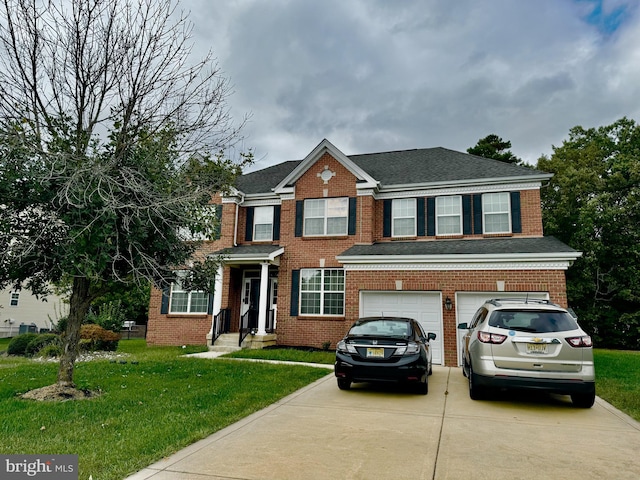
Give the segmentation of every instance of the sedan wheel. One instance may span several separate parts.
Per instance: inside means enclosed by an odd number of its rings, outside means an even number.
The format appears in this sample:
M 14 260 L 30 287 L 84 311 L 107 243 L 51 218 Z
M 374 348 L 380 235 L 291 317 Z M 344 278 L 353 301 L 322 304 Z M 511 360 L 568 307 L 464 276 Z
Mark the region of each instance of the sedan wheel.
M 341 390 L 349 390 L 351 385 L 351 381 L 349 379 L 343 378 L 338 378 L 337 380 L 338 388 Z
M 419 394 L 423 395 L 427 395 L 428 393 L 428 376 L 425 375 L 424 380 L 419 383 L 417 390 Z

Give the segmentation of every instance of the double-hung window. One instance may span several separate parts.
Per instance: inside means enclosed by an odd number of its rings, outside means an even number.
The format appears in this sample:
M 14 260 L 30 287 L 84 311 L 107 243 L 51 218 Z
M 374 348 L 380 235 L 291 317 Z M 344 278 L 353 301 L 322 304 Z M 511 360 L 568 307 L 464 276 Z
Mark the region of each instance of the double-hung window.
M 416 236 L 416 198 L 409 198 L 407 199 L 394 199 L 392 205 L 392 237 L 409 236 Z
M 344 315 L 345 291 L 344 271 L 341 269 L 302 269 L 300 273 L 300 313 L 303 315 Z
M 208 299 L 209 295 L 205 292 L 199 291 L 186 291 L 183 287 L 179 279 L 178 281 L 172 285 L 171 292 L 169 313 L 207 313 L 208 309 Z M 179 273 L 179 277 L 185 275 L 180 273 Z
M 445 196 L 436 198 L 436 235 L 458 235 L 462 234 L 462 197 L 458 195 L 459 196 Z
M 11 292 L 10 297 L 10 306 L 15 307 L 17 307 L 19 303 L 19 292 Z
M 273 206 L 262 206 L 260 207 L 255 207 L 254 212 L 254 224 L 253 241 L 271 241 L 273 238 L 273 226 L 274 210 Z
M 342 198 L 310 199 L 304 201 L 304 236 L 324 236 L 347 235 L 348 229 L 349 200 L 346 196 Z
M 510 194 L 506 192 L 497 193 L 483 194 L 482 199 L 483 205 L 482 205 L 484 232 L 488 234 L 495 233 L 511 233 L 510 204 Z

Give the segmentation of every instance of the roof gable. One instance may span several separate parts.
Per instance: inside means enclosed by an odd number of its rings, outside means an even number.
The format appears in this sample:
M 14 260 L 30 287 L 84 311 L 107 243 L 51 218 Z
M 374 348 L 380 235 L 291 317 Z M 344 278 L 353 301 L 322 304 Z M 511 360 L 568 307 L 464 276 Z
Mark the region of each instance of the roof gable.
M 278 184 L 274 189 L 275 193 L 285 193 L 291 190 L 296 181 L 319 160 L 320 160 L 325 153 L 328 153 L 340 163 L 360 181 L 359 185 L 365 186 L 369 188 L 375 187 L 378 182 L 359 166 L 352 161 L 330 142 L 325 138 L 283 179 Z

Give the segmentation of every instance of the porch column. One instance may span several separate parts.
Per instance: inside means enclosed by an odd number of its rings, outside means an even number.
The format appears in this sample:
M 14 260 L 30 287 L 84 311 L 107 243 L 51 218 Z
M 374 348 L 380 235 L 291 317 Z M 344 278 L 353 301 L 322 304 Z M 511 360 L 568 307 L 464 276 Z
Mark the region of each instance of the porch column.
M 222 300 L 223 274 L 223 266 L 219 265 L 215 275 L 214 284 L 213 301 L 211 330 L 208 334 L 213 335 L 214 321 L 215 316 L 219 314 L 221 310 Z
M 266 323 L 268 299 L 268 289 L 269 277 L 268 270 L 269 264 L 265 262 L 261 264 L 260 289 L 258 320 L 258 328 L 257 335 L 266 335 Z

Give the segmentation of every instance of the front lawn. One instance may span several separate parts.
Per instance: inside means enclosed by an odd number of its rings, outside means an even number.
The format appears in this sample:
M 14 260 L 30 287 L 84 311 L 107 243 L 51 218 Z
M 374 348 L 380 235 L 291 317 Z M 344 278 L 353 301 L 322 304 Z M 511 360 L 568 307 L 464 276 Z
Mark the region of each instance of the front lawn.
M 180 357 L 184 354 L 203 349 L 199 348 L 161 347 L 147 348 L 142 340 L 121 340 L 117 354 L 124 355 L 112 360 L 99 360 L 77 363 L 74 378 L 78 388 L 102 391 L 102 396 L 93 399 L 58 403 L 21 400 L 19 394 L 55 382 L 58 364 L 13 357 L 0 357 L 0 397 L 2 454 L 79 454 L 79 478 L 121 479 L 178 450 L 227 426 L 268 405 L 327 374 L 327 370 L 320 368 Z M 0 351 L 7 349 L 3 341 Z
M 624 351 L 595 349 L 594 354 L 596 373 L 596 391 L 597 395 L 640 422 L 640 351 Z
M 308 363 L 315 363 L 328 365 L 332 365 L 335 361 L 335 351 L 330 351 L 307 349 L 285 348 L 268 348 L 264 349 L 244 349 L 224 355 L 224 357 L 239 358 L 245 358 L 271 360 L 284 361 L 290 361 Z

